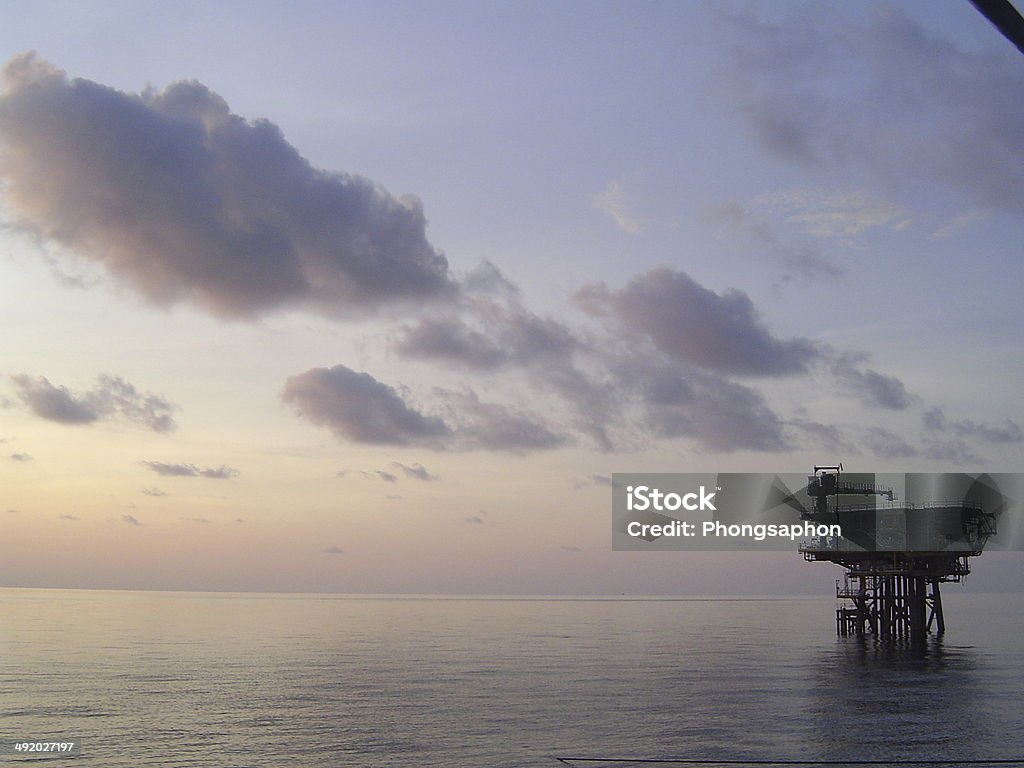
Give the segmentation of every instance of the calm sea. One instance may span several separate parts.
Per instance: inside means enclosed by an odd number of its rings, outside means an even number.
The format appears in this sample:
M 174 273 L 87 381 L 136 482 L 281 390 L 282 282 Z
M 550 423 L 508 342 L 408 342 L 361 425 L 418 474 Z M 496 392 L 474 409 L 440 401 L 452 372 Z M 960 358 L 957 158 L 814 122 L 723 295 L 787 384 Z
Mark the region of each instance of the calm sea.
M 29 590 L 0 590 L 0 737 L 74 737 L 85 747 L 80 758 L 62 758 L 70 766 L 198 766 L 543 766 L 558 767 L 554 756 L 822 759 L 1024 757 L 1024 597 L 946 593 L 947 637 L 920 657 L 834 636 L 833 601 L 825 598 L 664 600 L 396 598 Z

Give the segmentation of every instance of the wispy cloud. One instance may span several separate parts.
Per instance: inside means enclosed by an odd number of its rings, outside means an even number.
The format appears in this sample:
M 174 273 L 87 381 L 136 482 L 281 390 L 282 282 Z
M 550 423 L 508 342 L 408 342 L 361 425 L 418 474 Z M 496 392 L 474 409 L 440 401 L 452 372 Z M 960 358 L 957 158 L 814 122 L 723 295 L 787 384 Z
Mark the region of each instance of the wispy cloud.
M 626 193 L 619 182 L 613 180 L 608 182 L 605 187 L 591 198 L 592 207 L 608 215 L 620 230 L 629 234 L 639 234 L 643 228 L 641 221 L 634 215 L 630 208 Z
M 863 191 L 844 191 L 821 189 L 792 189 L 761 195 L 754 199 L 751 205 L 756 210 L 781 213 L 787 222 L 794 224 L 808 234 L 821 238 L 850 238 L 872 229 L 893 230 L 905 230 L 912 225 L 912 214 L 902 207 Z
M 773 261 L 781 267 L 783 277 L 787 282 L 802 283 L 818 280 L 835 280 L 843 275 L 843 270 L 825 255 L 814 245 L 803 242 L 791 243 L 778 234 L 775 227 L 766 220 L 734 200 L 706 208 L 702 216 L 702 221 L 724 233 L 734 236 L 739 235 L 753 242 L 760 254 Z
M 713 6 L 710 11 L 721 35 L 722 87 L 758 142 L 771 153 L 798 166 L 857 173 L 889 188 L 937 186 L 980 209 L 1019 212 L 1024 193 L 1024 76 L 1017 53 L 1007 46 L 978 52 L 961 48 L 890 6 L 857 19 L 848 14 L 788 14 L 784 21 L 770 21 L 759 7 Z M 829 73 L 843 73 L 844 87 L 839 89 Z M 822 219 L 830 232 L 836 227 Z
M 982 211 L 968 211 L 970 212 L 959 213 L 946 223 L 935 230 L 930 236 L 932 240 L 937 241 L 946 239 L 966 230 L 975 224 L 987 218 L 988 214 Z

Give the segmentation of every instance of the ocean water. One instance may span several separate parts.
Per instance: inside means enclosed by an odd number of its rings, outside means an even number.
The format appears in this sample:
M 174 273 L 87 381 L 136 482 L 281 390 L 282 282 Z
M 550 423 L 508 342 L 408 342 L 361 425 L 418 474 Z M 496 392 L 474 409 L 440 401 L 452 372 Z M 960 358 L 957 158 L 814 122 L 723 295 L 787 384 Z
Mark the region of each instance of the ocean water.
M 0 738 L 76 738 L 83 744 L 81 756 L 58 758 L 77 767 L 196 766 L 557 766 L 556 756 L 721 759 L 900 759 L 1024 757 L 1024 596 L 968 595 L 946 590 L 947 636 L 921 656 L 834 635 L 833 600 L 824 598 L 646 600 L 380 597 L 28 590 L 0 590 Z

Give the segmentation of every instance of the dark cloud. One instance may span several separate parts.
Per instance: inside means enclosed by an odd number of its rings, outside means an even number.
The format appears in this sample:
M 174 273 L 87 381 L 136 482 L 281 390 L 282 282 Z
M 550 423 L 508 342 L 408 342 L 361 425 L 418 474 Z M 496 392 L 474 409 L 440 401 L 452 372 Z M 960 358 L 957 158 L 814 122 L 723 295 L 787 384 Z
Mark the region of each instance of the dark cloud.
M 375 444 L 441 446 L 452 437 L 452 429 L 439 418 L 424 415 L 409 405 L 395 389 L 380 382 L 368 374 L 354 371 L 342 365 L 331 368 L 316 368 L 288 378 L 281 397 L 302 417 L 319 426 L 327 427 L 340 439 L 357 443 Z
M 464 522 L 469 524 L 480 525 L 485 523 L 484 518 L 479 515 L 471 515 L 464 518 Z
M 786 421 L 786 426 L 796 429 L 812 447 L 827 450 L 839 450 L 852 451 L 853 447 L 842 433 L 840 429 L 834 425 L 826 424 L 811 419 L 801 418 L 793 418 Z
M 856 366 L 862 356 L 840 356 L 832 366 L 832 371 L 842 390 L 869 406 L 889 410 L 904 410 L 911 406 L 917 399 L 914 395 L 910 394 L 901 380 L 895 376 L 885 375 L 871 369 L 861 369 Z
M 438 476 L 431 473 L 421 464 L 415 463 L 411 465 L 407 465 L 397 462 L 392 462 L 393 466 L 401 471 L 406 477 L 426 482 L 431 482 L 439 479 Z
M 512 407 L 481 401 L 472 390 L 454 391 L 436 389 L 434 394 L 448 418 L 427 415 L 408 404 L 398 391 L 368 375 L 339 365 L 329 369 L 313 369 L 288 378 L 281 398 L 293 407 L 297 414 L 317 425 L 329 428 L 340 439 L 350 442 L 371 444 L 418 445 L 438 450 L 494 450 L 518 453 L 559 447 L 565 440 L 544 425 L 539 419 Z
M 387 483 L 397 483 L 398 479 L 396 475 L 382 470 L 377 470 L 376 475 L 382 480 Z
M 32 456 L 26 453 L 14 453 L 9 455 L 9 459 L 13 461 L 21 463 L 25 463 L 29 462 L 33 460 Z
M 686 372 L 666 366 L 646 371 L 641 390 L 647 426 L 654 435 L 665 438 L 690 438 L 709 450 L 724 452 L 744 450 L 779 451 L 791 447 L 785 438 L 782 422 L 757 391 L 719 376 L 690 371 Z
M 1024 430 L 1015 422 L 1007 418 L 1003 425 L 997 426 L 986 425 L 969 419 L 961 420 L 948 420 L 941 409 L 937 407 L 932 407 L 923 414 L 923 422 L 926 430 L 934 432 L 948 432 L 958 437 L 965 438 L 976 438 L 988 443 L 1000 444 L 1024 442 Z
M 748 294 L 734 290 L 719 294 L 703 287 L 685 273 L 667 268 L 658 268 L 634 277 L 627 286 L 619 290 L 611 290 L 603 283 L 586 286 L 578 291 L 575 298 L 578 305 L 589 314 L 610 319 L 625 332 L 647 338 L 662 352 L 686 364 L 723 374 L 746 376 L 777 376 L 804 373 L 821 355 L 812 342 L 801 338 L 782 340 L 775 337 L 764 327 Z
M 567 439 L 547 426 L 537 417 L 514 407 L 483 401 L 471 389 L 456 392 L 443 390 L 437 391 L 456 423 L 454 431 L 454 447 L 461 450 L 477 449 L 503 451 L 520 454 L 535 451 L 554 449 L 565 444 Z
M 900 187 L 909 182 L 941 185 L 975 205 L 1018 212 L 1024 199 L 1024 72 L 1017 53 L 995 37 L 990 50 L 968 51 L 936 35 L 891 7 L 860 20 L 843 13 L 807 13 L 797 10 L 776 22 L 765 21 L 759 9 L 734 10 L 713 5 L 712 15 L 724 33 L 723 85 L 760 144 L 778 156 L 798 164 L 866 171 L 885 183 Z M 836 78 L 843 78 L 843 89 L 835 88 Z
M 891 431 L 883 428 L 872 428 L 867 431 L 865 442 L 869 450 L 880 458 L 887 459 L 910 458 L 918 455 L 920 451 L 904 439 Z
M 339 547 L 334 545 L 326 547 L 324 551 L 325 554 L 338 555 L 343 554 L 343 550 Z
M 981 458 L 962 442 L 953 440 L 925 440 L 923 453 L 926 458 L 936 461 L 941 461 L 956 465 L 975 464 L 981 462 Z
M 135 526 L 141 526 L 142 524 L 139 520 L 132 515 L 127 514 L 122 516 L 121 521 L 128 524 Z
M 147 466 L 158 475 L 169 477 L 200 477 L 212 479 L 231 479 L 239 475 L 238 471 L 226 465 L 214 468 L 200 468 L 194 465 L 186 463 L 167 463 L 155 461 L 144 461 L 143 464 Z
M 20 399 L 31 411 L 41 418 L 63 424 L 89 424 L 99 419 L 99 415 L 94 406 L 87 402 L 88 398 L 79 398 L 74 395 L 64 386 L 55 387 L 44 377 L 33 378 L 23 373 L 11 377 Z
M 440 318 L 424 318 L 412 326 L 407 326 L 400 330 L 394 348 L 401 356 L 414 359 L 454 362 L 469 368 L 484 370 L 497 368 L 508 362 L 509 352 L 494 339 L 482 332 L 471 328 L 464 320 L 455 316 Z
M 10 376 L 16 388 L 16 393 L 26 407 L 41 418 L 66 425 L 84 425 L 118 416 L 130 422 L 141 424 L 159 433 L 174 431 L 176 425 L 172 415 L 176 407 L 162 396 L 138 391 L 132 384 L 119 377 L 101 375 L 93 389 L 77 395 L 64 386 L 54 386 L 46 377 L 34 377 L 24 374 Z
M 332 315 L 370 310 L 387 303 L 436 299 L 457 294 L 445 257 L 428 242 L 422 205 L 413 197 L 395 197 L 370 180 L 353 174 L 327 172 L 312 167 L 268 120 L 249 121 L 232 113 L 223 99 L 196 81 L 178 82 L 164 89 L 129 94 L 83 79 L 72 79 L 30 53 L 17 56 L 3 70 L 5 89 L 0 101 L 0 138 L 3 142 L 3 174 L 14 225 L 43 240 L 56 242 L 100 264 L 112 278 L 155 304 L 191 303 L 221 317 L 251 318 L 279 307 L 305 305 Z
M 403 327 L 394 342 L 394 349 L 403 357 L 457 364 L 471 369 L 491 370 L 510 365 L 526 367 L 564 360 L 574 352 L 579 342 L 569 328 L 556 320 L 542 317 L 526 310 L 517 303 L 488 300 L 477 300 L 468 304 L 467 313 L 471 319 L 454 314 L 441 317 L 422 318 L 417 324 Z

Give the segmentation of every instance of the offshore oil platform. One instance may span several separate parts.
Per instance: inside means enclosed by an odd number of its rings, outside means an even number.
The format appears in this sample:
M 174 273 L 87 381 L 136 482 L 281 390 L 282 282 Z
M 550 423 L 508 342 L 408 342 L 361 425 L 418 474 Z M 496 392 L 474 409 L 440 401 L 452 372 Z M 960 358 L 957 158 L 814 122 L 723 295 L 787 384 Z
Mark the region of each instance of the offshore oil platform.
M 901 500 L 892 486 L 874 484 L 874 476 L 844 475 L 842 465 L 815 466 L 804 490 L 812 507 L 803 509 L 802 519 L 841 526 L 842 537 L 823 537 L 802 543 L 799 550 L 807 562 L 829 561 L 845 568 L 845 578 L 836 581 L 836 596 L 843 603 L 836 609 L 836 628 L 839 635 L 870 635 L 882 642 L 922 644 L 931 631 L 940 636 L 946 631 L 939 584 L 960 581 L 970 573 L 970 558 L 980 556 L 989 538 L 996 534 L 996 515 L 1003 502 L 997 489 L 982 480 L 954 488 L 923 475 L 918 484 L 928 487 L 903 488 L 911 500 Z M 915 501 L 940 496 L 949 500 Z M 859 504 L 845 501 L 851 497 L 859 497 Z

